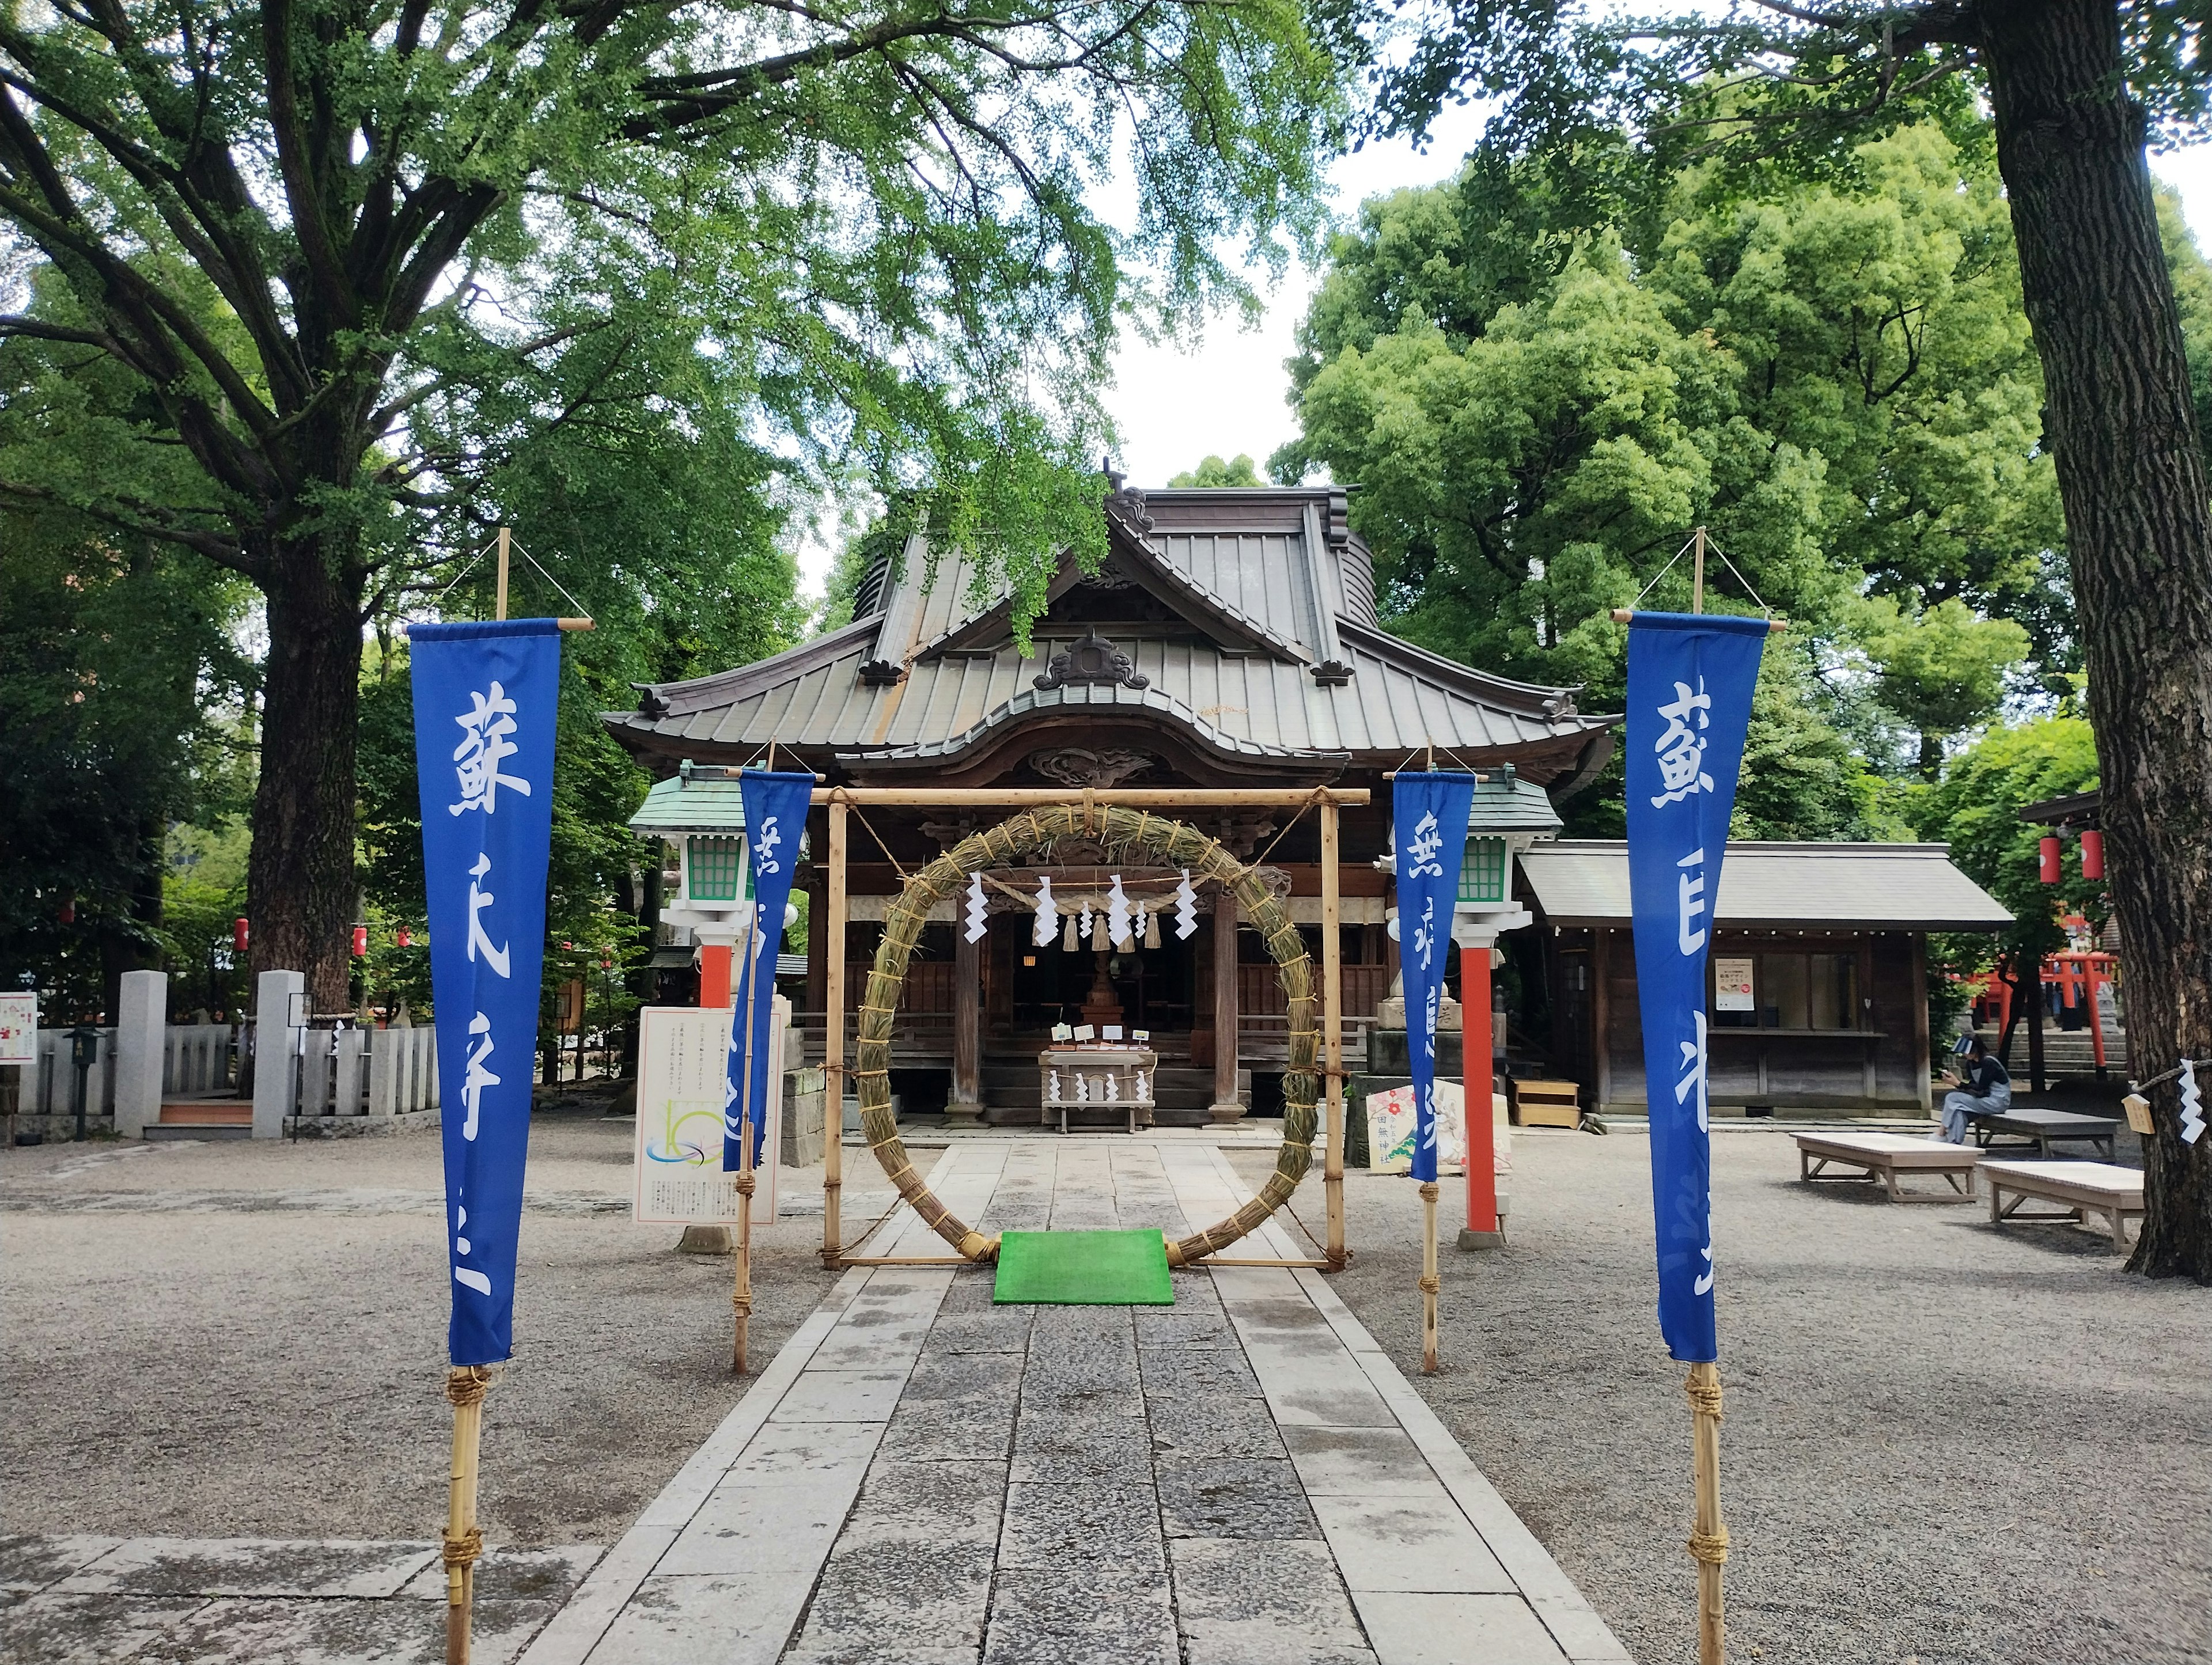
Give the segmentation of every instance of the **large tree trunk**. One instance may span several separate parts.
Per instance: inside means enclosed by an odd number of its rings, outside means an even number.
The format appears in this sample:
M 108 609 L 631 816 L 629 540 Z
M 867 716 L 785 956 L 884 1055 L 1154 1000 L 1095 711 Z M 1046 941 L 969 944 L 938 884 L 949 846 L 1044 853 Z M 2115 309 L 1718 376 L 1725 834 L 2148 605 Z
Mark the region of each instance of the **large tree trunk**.
M 2140 110 L 2127 96 L 2121 75 L 2119 15 L 2113 0 L 1990 0 L 1979 11 L 2002 176 L 2008 191 L 2027 310 L 2047 381 L 2045 428 L 2063 497 L 2099 754 L 2112 887 L 2126 951 L 2131 1070 L 2145 1079 L 2172 1068 L 2179 1057 L 2212 1058 L 2212 509 L 2176 307 L 2157 232 Z M 2179 1135 L 2177 1091 L 2170 1082 L 2151 1092 L 2157 1132 L 2145 1144 L 2147 1218 L 2130 1267 L 2154 1275 L 2186 1273 L 2212 1283 L 2212 1139 L 2185 1145 Z
M 351 565 L 322 545 L 276 549 L 270 561 L 276 577 L 265 586 L 268 634 L 259 767 L 248 877 L 252 969 L 301 969 L 315 1012 L 348 1011 L 350 937 L 358 893 L 355 853 L 356 732 L 362 642 L 359 599 L 341 573 Z

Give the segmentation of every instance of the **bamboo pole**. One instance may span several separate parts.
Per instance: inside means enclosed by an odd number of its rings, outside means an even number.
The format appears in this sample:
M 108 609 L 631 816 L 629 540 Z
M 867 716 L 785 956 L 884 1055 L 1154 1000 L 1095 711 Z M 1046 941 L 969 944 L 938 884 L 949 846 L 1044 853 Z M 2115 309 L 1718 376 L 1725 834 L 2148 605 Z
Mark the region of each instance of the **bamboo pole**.
M 1423 1346 L 1423 1372 L 1434 1373 L 1439 1369 L 1438 1302 L 1440 1285 L 1437 1240 L 1437 1210 L 1440 1188 L 1437 1182 L 1424 1182 L 1419 1188 L 1423 1206 L 1423 1273 L 1419 1284 L 1424 1297 Z
M 1330 1270 L 1341 1270 L 1347 1262 L 1343 1192 L 1344 1175 L 1345 1117 L 1341 1010 L 1341 947 L 1339 870 L 1339 811 L 1334 802 L 1325 802 L 1320 808 L 1323 980 L 1322 1036 L 1325 1069 L 1326 1140 L 1324 1173 L 1326 1256 Z
M 755 1015 L 765 936 L 757 904 L 744 944 L 746 955 L 743 1088 L 740 1094 L 740 1166 L 735 1183 L 738 1201 L 738 1226 L 734 1256 L 733 1311 L 733 1373 L 743 1376 L 746 1372 L 750 1318 L 752 1304 L 750 1243 L 752 1200 L 755 1191 L 753 1118 L 756 1113 L 751 1071 Z
M 1702 614 L 1705 584 L 1705 574 L 1706 547 L 1706 528 L 1701 525 L 1693 530 L 1693 544 L 1692 614 Z
M 454 1410 L 447 1524 L 441 1547 L 447 1585 L 446 1665 L 469 1665 L 474 1564 L 482 1553 L 482 1535 L 476 1524 L 482 1406 L 493 1375 L 489 1366 L 455 1366 L 448 1370 L 444 1390 Z
M 816 788 L 811 801 L 817 805 L 834 803 L 934 807 L 1047 807 L 1087 800 L 1097 805 L 1136 808 L 1294 807 L 1313 803 L 1356 807 L 1368 805 L 1372 793 L 1366 788 L 1098 788 L 1079 794 L 1066 789 L 1021 787 L 988 788 L 848 787 Z
M 842 1144 L 844 1062 L 843 1016 L 846 995 L 847 869 L 848 804 L 842 797 L 829 804 L 829 874 L 826 957 L 825 1103 L 823 1261 L 833 1269 L 841 1263 Z
M 1729 1540 L 1720 1506 L 1718 1431 L 1723 1412 L 1723 1392 L 1716 1363 L 1692 1364 L 1686 1388 L 1693 1412 L 1693 1466 L 1695 1489 L 1695 1527 L 1689 1546 L 1698 1569 L 1698 1665 L 1723 1665 L 1725 1656 L 1722 1566 L 1727 1557 Z
M 1614 623 L 1631 623 L 1637 614 L 1631 609 L 1613 609 L 1609 615 Z M 1767 628 L 1770 634 L 1785 633 L 1789 626 L 1786 620 L 1771 618 L 1767 622 Z
M 503 622 L 507 617 L 507 606 L 511 532 L 507 526 L 498 527 L 497 544 L 495 619 Z

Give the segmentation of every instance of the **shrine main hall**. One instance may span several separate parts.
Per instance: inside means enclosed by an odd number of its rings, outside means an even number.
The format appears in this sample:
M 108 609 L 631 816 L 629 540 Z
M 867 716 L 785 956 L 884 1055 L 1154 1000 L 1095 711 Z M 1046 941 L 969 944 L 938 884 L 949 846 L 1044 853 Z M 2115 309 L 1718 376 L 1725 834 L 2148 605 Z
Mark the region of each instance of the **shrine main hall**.
M 969 560 L 917 533 L 864 574 L 850 623 L 775 657 L 708 678 L 642 687 L 637 708 L 604 720 L 657 782 L 633 826 L 669 837 L 683 853 L 664 957 L 684 959 L 686 920 L 729 919 L 742 903 L 742 841 L 734 836 L 739 765 L 811 768 L 831 787 L 1087 788 L 1368 787 L 1370 805 L 1341 810 L 1340 945 L 1347 1048 L 1356 1070 L 1395 973 L 1387 776 L 1427 761 L 1480 774 L 1454 935 L 1503 949 L 1513 1044 L 1579 1081 L 1588 1108 L 1639 1099 L 1642 1075 L 1620 846 L 1559 841 L 1559 805 L 1595 781 L 1613 755 L 1618 717 L 1579 712 L 1571 690 L 1510 681 L 1432 654 L 1381 628 L 1372 561 L 1340 487 L 1134 490 L 1116 479 L 1103 506 L 1108 553 L 1093 574 L 1064 556 L 1024 651 L 1005 587 L 978 586 Z M 1288 1031 L 1275 963 L 1230 896 L 1201 886 L 1195 932 L 1178 933 L 1175 870 L 1109 863 L 1107 851 L 1075 837 L 988 878 L 987 933 L 971 943 L 948 901 L 923 929 L 895 1023 L 891 1083 L 901 1111 L 1035 1125 L 1040 1112 L 1039 1055 L 1060 1023 L 1146 1030 L 1158 1059 L 1153 1118 L 1171 1126 L 1278 1113 Z M 1754 963 L 1762 1005 L 1714 1064 L 1716 1093 L 1739 1103 L 1927 1106 L 1924 931 L 1990 928 L 2006 916 L 1929 846 L 1733 846 L 1717 913 Z M 1006 812 L 872 804 L 853 811 L 848 860 L 847 1036 L 888 910 L 909 873 Z M 1174 811 L 1259 868 L 1321 961 L 1321 817 L 1273 808 Z M 809 1060 L 823 1057 L 828 933 L 811 930 L 804 988 L 787 985 Z M 1115 944 L 1103 924 L 1115 877 L 1146 922 Z M 1063 926 L 1050 944 L 1034 940 L 1035 896 L 1048 878 Z M 826 863 L 801 866 L 814 922 L 826 918 Z M 817 857 L 828 848 L 826 808 L 814 810 L 807 843 Z

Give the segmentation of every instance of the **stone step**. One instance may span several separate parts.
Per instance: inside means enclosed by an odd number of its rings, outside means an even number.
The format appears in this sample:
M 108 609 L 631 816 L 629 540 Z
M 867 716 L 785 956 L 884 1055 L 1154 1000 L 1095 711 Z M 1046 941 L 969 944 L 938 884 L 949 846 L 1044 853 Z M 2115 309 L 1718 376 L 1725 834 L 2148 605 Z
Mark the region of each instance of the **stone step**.
M 165 1103 L 161 1107 L 159 1120 L 160 1125 L 203 1127 L 241 1125 L 251 1127 L 253 1107 L 249 1101 L 230 1100 Z
M 252 1130 L 249 1121 L 246 1123 L 150 1124 L 143 1128 L 142 1137 L 148 1141 L 183 1140 L 251 1139 Z

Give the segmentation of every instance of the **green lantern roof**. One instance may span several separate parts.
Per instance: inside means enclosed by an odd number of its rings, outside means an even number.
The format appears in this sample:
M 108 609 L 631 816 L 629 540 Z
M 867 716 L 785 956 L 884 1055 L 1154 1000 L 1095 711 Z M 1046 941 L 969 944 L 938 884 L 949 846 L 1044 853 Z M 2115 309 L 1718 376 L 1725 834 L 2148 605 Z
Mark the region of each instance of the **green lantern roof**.
M 627 823 L 640 835 L 675 839 L 695 834 L 727 834 L 743 831 L 744 820 L 738 770 L 696 767 L 686 761 L 678 774 L 654 783 L 639 810 Z
M 1518 833 L 1555 835 L 1564 825 L 1544 787 L 1516 775 L 1510 768 L 1485 770 L 1474 787 L 1469 823 L 1471 835 Z

